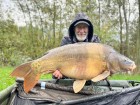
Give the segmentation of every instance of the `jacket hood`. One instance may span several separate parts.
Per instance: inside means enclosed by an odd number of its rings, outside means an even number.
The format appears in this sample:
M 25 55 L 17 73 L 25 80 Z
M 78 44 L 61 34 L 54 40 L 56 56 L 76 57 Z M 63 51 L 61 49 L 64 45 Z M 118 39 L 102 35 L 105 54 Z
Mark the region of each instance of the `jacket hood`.
M 69 31 L 69 36 L 72 42 L 74 42 L 74 39 L 76 39 L 75 32 L 74 33 L 75 24 L 80 21 L 84 21 L 88 23 L 89 24 L 88 27 L 89 30 L 88 35 L 86 40 L 89 42 L 90 42 L 93 36 L 93 30 L 94 32 L 93 26 L 91 22 L 88 18 L 88 16 L 84 13 L 78 13 L 75 17 L 69 28 L 68 33 Z

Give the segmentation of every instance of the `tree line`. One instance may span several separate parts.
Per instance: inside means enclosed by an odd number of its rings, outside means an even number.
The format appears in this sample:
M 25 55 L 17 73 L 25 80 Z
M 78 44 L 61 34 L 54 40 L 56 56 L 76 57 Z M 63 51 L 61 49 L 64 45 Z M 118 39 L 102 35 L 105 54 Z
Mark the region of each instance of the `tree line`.
M 83 1 L 75 0 L 11 0 L 11 3 L 14 4 L 14 7 L 7 7 L 7 12 L 0 8 L 0 64 L 4 66 L 10 65 L 15 66 L 27 61 L 39 58 L 41 56 L 50 49 L 54 48 L 59 46 L 62 38 L 65 35 L 67 35 L 67 30 L 73 19 L 75 15 L 79 12 L 84 12 L 88 15 L 94 26 L 94 34 L 96 34 L 101 38 L 101 42 L 112 46 L 119 52 L 127 56 L 135 61 L 137 65 L 137 68 L 140 68 L 140 0 L 133 0 L 133 2 L 130 0 L 81 0 Z M 14 17 L 18 17 L 24 25 L 18 25 Z M 1 0 L 0 5 L 2 9 L 3 3 Z M 18 14 L 16 15 L 13 16 L 12 14 Z

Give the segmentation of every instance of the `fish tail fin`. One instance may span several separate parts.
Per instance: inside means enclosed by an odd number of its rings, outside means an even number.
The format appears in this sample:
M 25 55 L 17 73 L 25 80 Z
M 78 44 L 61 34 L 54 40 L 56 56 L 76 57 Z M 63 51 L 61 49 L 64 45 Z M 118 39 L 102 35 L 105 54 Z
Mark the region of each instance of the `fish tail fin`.
M 30 72 L 31 68 L 31 66 L 30 66 L 32 62 L 33 61 L 26 63 L 21 65 L 14 69 L 14 71 L 9 75 L 16 77 L 23 77 L 23 78 Z
M 26 76 L 24 79 L 24 91 L 27 93 L 36 85 L 40 77 L 40 74 L 39 74 L 35 72 L 33 71 L 35 70 L 30 70 L 30 71 Z

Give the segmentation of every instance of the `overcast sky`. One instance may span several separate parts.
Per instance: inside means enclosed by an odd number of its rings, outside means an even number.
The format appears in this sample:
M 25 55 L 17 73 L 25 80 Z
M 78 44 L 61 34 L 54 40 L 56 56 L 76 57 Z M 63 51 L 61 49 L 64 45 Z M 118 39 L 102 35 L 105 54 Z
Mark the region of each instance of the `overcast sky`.
M 16 5 L 10 0 L 1 0 L 2 2 L 1 10 L 3 11 L 3 15 L 2 13 L 4 19 L 8 18 L 7 17 L 7 14 L 5 13 L 9 13 L 15 21 L 16 24 L 22 26 L 26 25 L 25 24 L 24 20 L 25 22 L 25 20 L 23 16 L 23 13 L 19 11 Z M 138 12 L 138 7 L 136 12 L 135 10 L 133 14 L 130 14 L 130 16 L 131 20 L 135 18 L 135 14 L 136 16 Z M 134 7 L 134 0 L 129 0 L 130 4 L 130 8 L 133 9 Z M 26 20 L 28 20 L 28 18 L 26 15 Z M 52 1 L 50 0 L 49 0 L 50 2 Z
M 7 19 L 7 14 L 5 13 L 9 13 L 15 21 L 15 23 L 21 26 L 24 26 L 25 24 L 24 20 L 23 15 L 18 9 L 16 5 L 10 0 L 2 0 L 2 4 L 1 9 L 3 12 L 3 18 L 6 19 Z

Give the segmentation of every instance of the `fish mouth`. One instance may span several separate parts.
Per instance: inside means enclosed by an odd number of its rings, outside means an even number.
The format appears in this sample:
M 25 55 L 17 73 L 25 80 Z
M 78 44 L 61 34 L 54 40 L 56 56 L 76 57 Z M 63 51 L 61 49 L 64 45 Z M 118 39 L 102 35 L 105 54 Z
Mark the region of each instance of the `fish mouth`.
M 123 69 L 124 72 L 131 72 L 132 71 L 133 72 L 136 67 L 136 65 L 134 64 L 132 65 L 127 68 Z
M 136 66 L 134 63 L 129 69 L 131 71 L 135 71 L 133 70 L 137 67 Z

